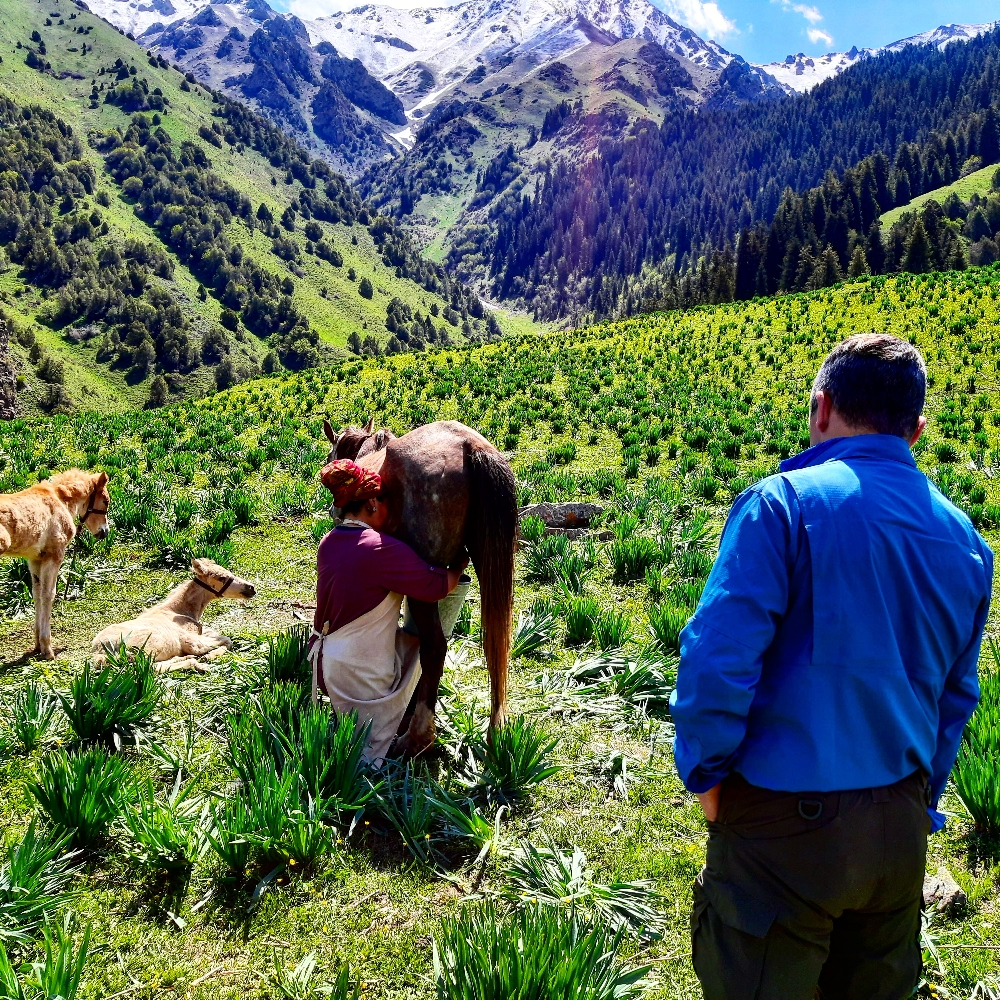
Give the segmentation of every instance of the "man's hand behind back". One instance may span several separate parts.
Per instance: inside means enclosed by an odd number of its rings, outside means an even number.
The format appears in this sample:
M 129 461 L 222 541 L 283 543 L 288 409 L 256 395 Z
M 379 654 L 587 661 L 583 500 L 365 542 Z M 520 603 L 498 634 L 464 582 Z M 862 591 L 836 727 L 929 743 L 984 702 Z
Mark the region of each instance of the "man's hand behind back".
M 710 822 L 714 822 L 718 819 L 721 797 L 721 783 L 706 792 L 696 794 L 706 818 Z

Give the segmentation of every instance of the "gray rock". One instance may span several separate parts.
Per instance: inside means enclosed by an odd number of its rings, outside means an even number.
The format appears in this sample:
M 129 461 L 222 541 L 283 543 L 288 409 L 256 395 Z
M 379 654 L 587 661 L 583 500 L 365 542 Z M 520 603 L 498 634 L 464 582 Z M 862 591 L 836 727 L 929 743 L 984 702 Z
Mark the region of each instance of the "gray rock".
M 946 867 L 940 866 L 935 874 L 926 874 L 923 886 L 923 900 L 925 908 L 934 906 L 947 917 L 953 917 L 966 907 L 968 903 L 967 895 L 958 884 Z
M 573 529 L 589 527 L 592 520 L 603 512 L 603 508 L 595 504 L 589 503 L 565 502 L 567 503 L 542 503 L 529 505 L 518 511 L 521 520 L 531 516 L 540 518 L 547 528 Z

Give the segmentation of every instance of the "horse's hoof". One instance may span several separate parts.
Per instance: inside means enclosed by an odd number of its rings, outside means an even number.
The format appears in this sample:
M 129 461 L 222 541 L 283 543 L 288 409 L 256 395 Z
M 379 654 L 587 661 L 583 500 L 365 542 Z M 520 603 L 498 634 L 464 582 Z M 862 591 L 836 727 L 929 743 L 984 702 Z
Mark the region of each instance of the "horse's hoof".
M 433 714 L 425 705 L 421 704 L 416 707 L 407 735 L 409 756 L 416 757 L 427 751 L 434 744 L 436 737 L 436 728 Z

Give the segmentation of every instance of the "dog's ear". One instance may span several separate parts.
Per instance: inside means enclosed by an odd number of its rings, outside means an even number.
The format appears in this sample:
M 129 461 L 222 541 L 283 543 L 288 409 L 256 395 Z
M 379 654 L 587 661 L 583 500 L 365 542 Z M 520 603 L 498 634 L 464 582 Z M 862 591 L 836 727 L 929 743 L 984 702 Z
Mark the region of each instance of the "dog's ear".
M 331 445 L 336 446 L 338 442 L 338 436 L 328 419 L 324 419 L 323 424 L 323 429 L 324 433 Z
M 106 487 L 108 480 L 108 476 L 106 472 L 101 472 L 97 477 L 94 483 L 94 489 L 98 490 L 102 490 Z
M 371 435 L 373 431 L 375 419 L 373 414 L 370 418 L 366 425 L 365 424 L 364 430 L 367 435 Z

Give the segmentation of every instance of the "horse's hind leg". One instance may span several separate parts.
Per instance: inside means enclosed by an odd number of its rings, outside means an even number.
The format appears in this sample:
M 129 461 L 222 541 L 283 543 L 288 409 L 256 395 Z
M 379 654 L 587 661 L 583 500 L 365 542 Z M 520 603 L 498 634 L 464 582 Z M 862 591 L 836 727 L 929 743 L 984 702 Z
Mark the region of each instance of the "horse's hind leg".
M 421 677 L 416 691 L 416 702 L 408 733 L 407 747 L 410 756 L 416 756 L 425 751 L 434 743 L 436 734 L 435 721 L 435 709 L 447 651 L 447 643 L 441 627 L 437 604 L 408 599 L 410 611 L 417 626 L 420 642 Z

